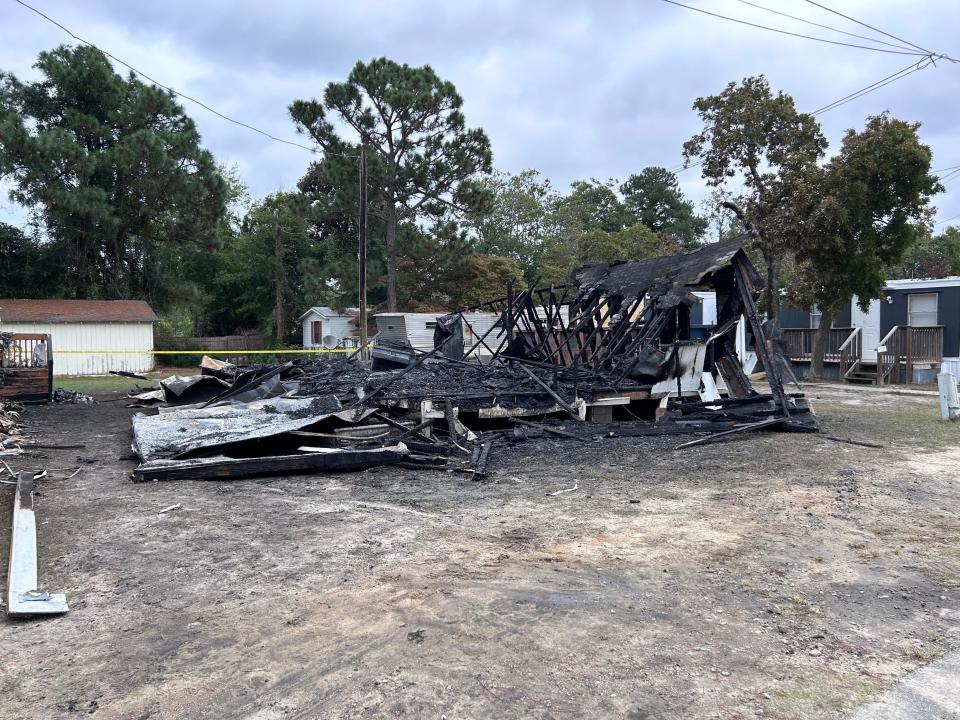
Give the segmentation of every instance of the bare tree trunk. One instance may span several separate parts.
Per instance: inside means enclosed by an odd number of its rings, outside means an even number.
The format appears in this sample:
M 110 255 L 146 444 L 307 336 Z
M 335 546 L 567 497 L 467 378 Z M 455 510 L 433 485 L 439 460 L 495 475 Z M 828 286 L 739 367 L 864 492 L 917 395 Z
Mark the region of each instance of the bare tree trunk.
M 275 330 L 275 335 L 278 342 L 284 342 L 285 338 L 285 315 L 283 303 L 284 295 L 284 272 L 283 268 L 284 254 L 284 249 L 281 234 L 281 227 L 278 221 L 275 227 L 275 245 L 274 249 L 275 255 L 274 259 L 275 267 L 275 306 L 274 310 Z
M 397 277 L 396 254 L 396 242 L 398 223 L 396 208 L 391 198 L 387 204 L 386 232 L 387 264 L 387 312 L 397 312 Z
M 775 255 L 762 248 L 760 249 L 766 265 L 765 311 L 769 320 L 779 321 L 780 303 L 779 270 L 779 263 Z
M 814 380 L 818 380 L 823 378 L 825 355 L 827 349 L 830 330 L 837 314 L 837 310 L 833 307 L 821 308 L 820 324 L 813 338 L 810 371 L 808 378 Z

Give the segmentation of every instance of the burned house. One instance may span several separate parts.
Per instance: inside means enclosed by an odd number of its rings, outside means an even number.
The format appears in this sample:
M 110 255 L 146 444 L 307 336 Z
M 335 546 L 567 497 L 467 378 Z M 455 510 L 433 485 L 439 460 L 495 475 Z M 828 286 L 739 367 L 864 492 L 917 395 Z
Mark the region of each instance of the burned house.
M 736 352 L 736 326 L 745 318 L 763 367 L 776 369 L 767 376 L 775 399 L 789 413 L 790 403 L 783 390 L 782 372 L 789 371 L 777 344 L 764 337 L 754 302 L 763 284 L 742 248 L 745 235 L 682 255 L 624 262 L 589 265 L 575 270 L 568 286 L 531 289 L 502 297 L 477 307 L 501 313 L 506 332 L 496 347 L 490 347 L 482 336 L 474 347 L 485 346 L 495 360 L 519 362 L 576 378 L 583 391 L 594 398 L 615 395 L 635 400 L 698 396 L 713 401 L 721 389 L 734 398 L 748 398 L 753 392 Z M 705 332 L 693 333 L 692 316 L 707 294 L 714 298 L 713 323 Z M 462 311 L 444 318 L 436 342 L 447 342 L 445 335 L 456 335 L 465 315 Z M 461 361 L 471 354 L 448 349 L 443 354 Z M 460 348 L 453 336 L 450 347 Z
M 356 354 L 337 361 L 295 361 L 276 366 L 235 367 L 205 361 L 207 394 L 200 400 L 178 391 L 183 382 L 161 386 L 154 398 L 163 401 L 159 414 L 134 417 L 134 449 L 144 462 L 134 475 L 141 480 L 193 477 L 239 477 L 247 475 L 360 468 L 393 463 L 461 471 L 482 479 L 497 445 L 545 436 L 585 441 L 602 429 L 605 435 L 699 435 L 686 446 L 756 429 L 814 431 L 817 423 L 804 397 L 783 388 L 789 370 L 775 337 L 767 337 L 754 304 L 763 284 L 742 248 L 745 236 L 680 255 L 581 267 L 563 287 L 532 287 L 438 318 L 432 350 L 404 348 L 390 368 L 371 367 Z M 735 349 L 736 326 L 745 318 L 771 391 L 759 393 L 743 371 Z M 691 315 L 703 292 L 716 293 L 716 319 L 706 332 L 692 332 Z M 465 342 L 471 316 L 499 317 L 482 333 Z

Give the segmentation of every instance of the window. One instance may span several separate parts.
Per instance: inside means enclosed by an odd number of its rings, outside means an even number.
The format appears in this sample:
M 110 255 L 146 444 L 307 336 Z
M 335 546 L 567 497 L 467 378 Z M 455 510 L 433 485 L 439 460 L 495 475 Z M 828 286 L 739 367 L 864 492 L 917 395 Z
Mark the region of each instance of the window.
M 311 329 L 311 345 L 322 345 L 322 321 L 311 321 L 310 325 Z
M 913 326 L 933 326 L 937 325 L 938 315 L 937 309 L 938 299 L 938 293 L 924 293 L 920 294 L 908 294 L 908 325 Z
M 819 328 L 822 312 L 817 306 L 812 306 L 810 313 L 810 328 L 814 329 Z
M 426 329 L 435 329 L 437 326 L 437 322 L 435 321 L 426 321 L 425 324 Z

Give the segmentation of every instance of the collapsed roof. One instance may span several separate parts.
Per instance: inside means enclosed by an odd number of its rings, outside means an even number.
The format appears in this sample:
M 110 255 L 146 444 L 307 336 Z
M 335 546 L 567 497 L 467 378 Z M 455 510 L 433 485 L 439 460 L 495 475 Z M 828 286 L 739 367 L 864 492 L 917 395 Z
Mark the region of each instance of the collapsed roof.
M 587 420 L 609 422 L 618 405 L 633 419 L 606 433 L 639 435 L 701 434 L 694 444 L 753 429 L 816 430 L 816 421 L 803 395 L 784 392 L 779 348 L 760 323 L 755 304 L 763 284 L 743 250 L 743 236 L 677 256 L 585 266 L 574 271 L 565 286 L 526 289 L 440 318 L 432 351 L 383 346 L 375 347 L 373 368 L 353 356 L 337 361 L 302 361 L 238 368 L 204 358 L 205 383 L 174 377 L 155 391 L 136 395 L 141 401 L 165 400 L 161 414 L 134 418 L 134 448 L 145 462 L 135 473 L 141 479 L 216 477 L 358 468 L 390 463 L 463 470 L 482 478 L 493 446 L 526 438 L 528 432 L 585 441 L 593 433 Z M 745 374 L 736 350 L 735 329 L 745 323 L 771 392 L 759 394 Z M 693 332 L 690 309 L 701 300 L 692 292 L 708 290 L 717 293 L 716 324 Z

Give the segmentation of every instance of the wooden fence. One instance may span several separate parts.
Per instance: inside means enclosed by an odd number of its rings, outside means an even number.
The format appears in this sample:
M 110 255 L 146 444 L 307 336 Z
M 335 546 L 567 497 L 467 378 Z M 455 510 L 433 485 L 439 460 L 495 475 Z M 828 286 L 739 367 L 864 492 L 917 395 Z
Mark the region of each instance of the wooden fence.
M 178 351 L 194 353 L 198 351 L 216 351 L 218 359 L 241 364 L 258 361 L 255 355 L 245 356 L 243 350 L 265 350 L 270 348 L 270 337 L 266 335 L 249 334 L 246 335 L 210 336 L 204 337 L 182 337 L 160 336 L 155 337 L 154 346 L 156 350 L 169 352 Z M 200 356 L 194 355 L 181 357 L 170 355 L 158 356 L 158 362 L 163 362 L 164 357 L 176 364 L 187 362 L 190 366 L 199 363 Z M 229 355 L 221 354 L 230 351 Z M 235 355 L 231 351 L 237 351 Z

